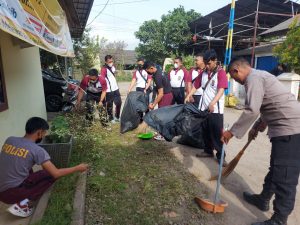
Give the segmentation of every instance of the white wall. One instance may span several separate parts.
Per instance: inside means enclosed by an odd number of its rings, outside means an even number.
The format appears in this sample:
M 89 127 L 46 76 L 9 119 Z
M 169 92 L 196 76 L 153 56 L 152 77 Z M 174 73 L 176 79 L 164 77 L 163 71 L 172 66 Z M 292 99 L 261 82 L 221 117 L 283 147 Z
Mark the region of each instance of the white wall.
M 22 49 L 17 45 L 13 45 L 12 40 L 12 36 L 0 30 L 0 45 L 5 82 L 8 102 L 8 110 L 0 112 L 0 147 L 8 136 L 24 136 L 25 124 L 28 119 L 33 116 L 38 116 L 46 119 L 46 113 L 44 96 L 40 60 L 38 47 L 31 47 Z

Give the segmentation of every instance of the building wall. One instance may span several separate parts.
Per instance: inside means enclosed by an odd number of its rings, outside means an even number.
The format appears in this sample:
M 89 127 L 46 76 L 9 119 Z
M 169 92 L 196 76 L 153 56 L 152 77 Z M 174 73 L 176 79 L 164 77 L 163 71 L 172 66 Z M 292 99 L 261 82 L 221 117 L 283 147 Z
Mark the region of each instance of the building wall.
M 24 135 L 25 122 L 32 116 L 38 116 L 46 119 L 46 113 L 44 96 L 40 60 L 38 47 L 31 47 L 22 49 L 17 45 L 13 45 L 12 36 L 0 30 L 0 45 L 5 82 L 8 104 L 8 110 L 0 112 L 0 145 L 2 146 L 3 143 L 8 136 L 20 136 Z

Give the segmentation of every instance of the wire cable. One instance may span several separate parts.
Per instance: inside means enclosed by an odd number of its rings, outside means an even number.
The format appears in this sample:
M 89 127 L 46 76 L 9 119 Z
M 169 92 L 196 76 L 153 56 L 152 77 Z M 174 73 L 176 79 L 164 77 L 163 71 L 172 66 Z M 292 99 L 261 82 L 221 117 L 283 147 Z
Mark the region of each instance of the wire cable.
M 102 9 L 92 20 L 88 25 L 87 23 L 87 26 L 85 27 L 87 27 L 94 22 L 97 17 L 100 16 L 103 11 L 104 11 L 108 4 L 110 0 L 107 0 L 107 1 Z

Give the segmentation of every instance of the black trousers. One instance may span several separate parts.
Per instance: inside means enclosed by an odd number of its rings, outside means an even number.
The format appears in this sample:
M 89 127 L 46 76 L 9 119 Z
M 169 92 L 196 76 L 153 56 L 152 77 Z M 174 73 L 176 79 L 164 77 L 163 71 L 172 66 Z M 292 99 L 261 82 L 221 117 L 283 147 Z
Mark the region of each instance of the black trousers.
M 120 93 L 118 88 L 118 90 L 112 92 L 108 92 L 106 95 L 107 113 L 108 111 L 109 120 L 113 120 L 113 105 L 114 103 L 116 107 L 115 110 L 115 117 L 119 119 L 120 118 L 120 114 L 122 102 Z
M 201 95 L 193 95 L 194 103 L 193 103 L 198 109 L 200 101 L 201 97 Z
M 205 126 L 204 139 L 205 147 L 204 151 L 210 154 L 214 154 L 213 153 L 214 148 L 217 152 L 216 156 L 219 160 L 221 158 L 221 154 L 223 143 L 221 142 L 221 138 L 223 130 L 223 126 L 224 118 L 223 114 L 215 113 L 210 113 L 204 125 Z
M 184 104 L 185 92 L 185 88 L 183 87 L 179 87 L 181 88 L 172 88 L 173 98 L 173 103 L 171 104 Z
M 275 195 L 275 199 L 273 205 L 274 212 L 280 216 L 285 219 L 290 215 L 294 208 L 296 192 L 296 188 L 298 183 L 300 168 L 300 134 L 296 134 L 294 135 L 277 137 L 271 138 L 272 147 L 271 154 L 271 160 L 268 174 L 266 175 L 263 187 L 262 195 L 266 200 L 270 200 L 274 193 Z

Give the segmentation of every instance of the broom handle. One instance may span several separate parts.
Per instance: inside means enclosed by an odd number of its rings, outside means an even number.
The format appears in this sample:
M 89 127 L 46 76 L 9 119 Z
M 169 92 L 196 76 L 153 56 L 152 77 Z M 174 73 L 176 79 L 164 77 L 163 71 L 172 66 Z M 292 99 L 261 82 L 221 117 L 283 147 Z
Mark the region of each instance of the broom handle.
M 225 144 L 223 144 L 221 155 L 221 158 L 219 164 L 219 169 L 218 178 L 216 190 L 214 201 L 214 202 L 215 207 L 219 199 L 220 186 L 221 182 L 222 170 L 223 165 L 225 148 Z

